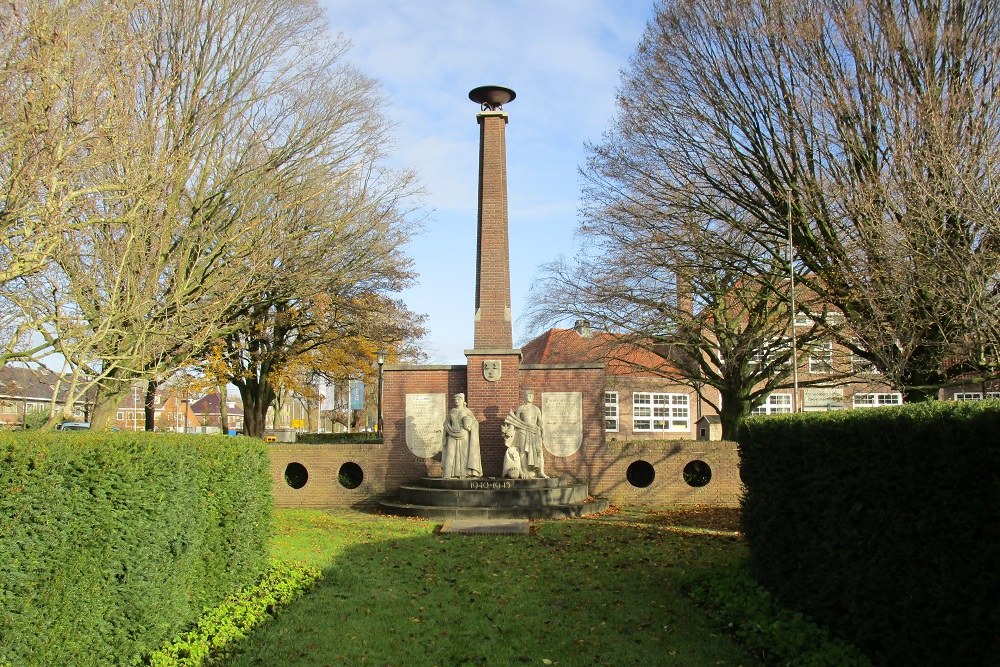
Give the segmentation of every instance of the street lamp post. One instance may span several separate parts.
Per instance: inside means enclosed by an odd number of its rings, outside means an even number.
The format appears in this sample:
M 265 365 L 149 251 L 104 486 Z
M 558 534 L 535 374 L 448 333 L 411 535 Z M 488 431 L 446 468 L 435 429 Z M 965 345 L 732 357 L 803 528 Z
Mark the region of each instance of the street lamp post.
M 377 431 L 381 436 L 383 425 L 382 401 L 383 395 L 383 368 L 386 357 L 386 352 L 382 350 L 377 351 L 378 379 L 377 404 Z
M 792 193 L 791 188 L 787 188 L 787 234 L 789 273 L 789 293 L 791 314 L 790 314 L 792 354 L 792 368 L 793 382 L 792 409 L 793 413 L 798 412 L 798 368 L 797 339 L 795 327 L 796 306 L 795 301 L 795 285 L 794 252 L 792 230 Z
M 132 388 L 133 390 L 133 431 L 136 432 L 137 430 L 137 404 L 138 398 L 137 394 L 138 388 L 134 384 Z

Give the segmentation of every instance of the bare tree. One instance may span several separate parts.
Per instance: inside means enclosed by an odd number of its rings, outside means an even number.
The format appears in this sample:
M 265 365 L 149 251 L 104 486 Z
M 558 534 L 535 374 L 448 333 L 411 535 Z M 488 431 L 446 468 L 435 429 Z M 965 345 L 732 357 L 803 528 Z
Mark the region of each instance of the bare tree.
M 106 73 L 91 56 L 95 34 L 122 24 L 122 4 L 101 1 L 58 3 L 13 0 L 0 3 L 0 298 L 3 302 L 4 334 L 0 365 L 10 359 L 28 360 L 49 347 L 44 340 L 27 335 L 39 325 L 31 316 L 37 309 L 23 307 L 31 279 L 50 265 L 62 246 L 63 233 L 81 223 L 78 212 L 94 194 L 117 184 L 93 180 L 95 171 L 107 157 L 101 141 L 100 108 L 111 89 Z M 92 224 L 107 215 L 107 211 L 95 211 L 87 221 Z
M 651 215 L 652 208 L 621 199 L 605 185 L 606 169 L 598 151 L 583 174 L 587 180 L 582 238 L 590 244 L 588 254 L 571 263 L 561 260 L 544 268 L 544 277 L 532 287 L 537 299 L 531 315 L 536 327 L 564 317 L 584 317 L 604 329 L 618 334 L 606 354 L 612 357 L 631 345 L 654 351 L 668 360 L 655 368 L 639 368 L 690 386 L 721 415 L 723 437 L 734 438 L 743 419 L 774 390 L 792 386 L 792 369 L 799 351 L 805 350 L 824 332 L 819 320 L 799 330 L 793 347 L 791 334 L 792 318 L 788 265 L 778 249 L 766 249 L 718 221 L 697 220 L 685 215 Z M 801 385 L 836 382 L 837 375 L 803 381 Z M 803 311 L 817 308 L 810 299 L 800 299 L 796 305 Z M 616 361 L 628 363 L 636 355 L 624 355 Z M 703 390 L 713 386 L 718 393 Z
M 385 129 L 372 83 L 342 62 L 346 43 L 329 35 L 320 8 L 307 0 L 250 0 L 240 3 L 163 0 L 126 5 L 116 11 L 122 19 L 90 34 L 88 65 L 111 81 L 95 116 L 102 159 L 86 176 L 97 186 L 72 211 L 79 224 L 60 229 L 54 262 L 33 281 L 30 308 L 48 342 L 98 387 L 93 422 L 98 427 L 109 423 L 117 403 L 135 378 L 158 378 L 202 355 L 219 337 L 256 324 L 252 314 L 268 308 L 277 293 L 287 302 L 316 295 L 294 295 L 291 266 L 307 273 L 315 268 L 295 251 L 314 252 L 316 234 L 341 234 L 351 221 L 298 224 L 308 210 L 323 215 L 357 216 L 356 200 L 405 191 L 410 176 L 377 173 L 373 166 L 385 143 Z
M 797 280 L 848 318 L 852 335 L 840 341 L 871 361 L 912 400 L 933 395 L 953 375 L 968 371 L 970 346 L 981 352 L 971 365 L 995 365 L 998 257 L 996 220 L 998 128 L 996 97 L 1000 15 L 988 2 L 918 2 L 842 0 L 705 0 L 700 2 L 662 1 L 625 76 L 619 99 L 620 113 L 605 142 L 593 149 L 592 183 L 608 190 L 606 196 L 634 208 L 634 216 L 696 216 L 719 221 L 765 248 L 778 248 L 792 218 Z M 746 253 L 738 246 L 733 254 L 738 262 Z

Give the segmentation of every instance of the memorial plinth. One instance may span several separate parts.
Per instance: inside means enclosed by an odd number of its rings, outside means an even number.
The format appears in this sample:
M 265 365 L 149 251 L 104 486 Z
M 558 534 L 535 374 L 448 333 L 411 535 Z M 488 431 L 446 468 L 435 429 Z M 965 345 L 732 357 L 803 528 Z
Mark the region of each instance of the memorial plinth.
M 384 511 L 395 515 L 420 517 L 434 519 L 457 518 L 517 518 L 540 519 L 581 516 L 607 510 L 608 501 L 590 498 L 587 484 L 558 479 L 525 479 L 483 478 L 450 479 L 424 477 L 417 484 L 400 486 L 397 500 L 380 502 L 379 506 Z

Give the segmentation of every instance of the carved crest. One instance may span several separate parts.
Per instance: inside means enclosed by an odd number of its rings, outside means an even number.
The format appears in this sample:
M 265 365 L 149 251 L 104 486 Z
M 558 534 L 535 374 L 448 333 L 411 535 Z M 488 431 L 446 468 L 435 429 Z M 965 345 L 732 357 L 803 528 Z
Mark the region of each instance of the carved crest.
M 485 379 L 490 382 L 495 382 L 501 379 L 501 360 L 487 360 L 483 362 L 483 374 Z

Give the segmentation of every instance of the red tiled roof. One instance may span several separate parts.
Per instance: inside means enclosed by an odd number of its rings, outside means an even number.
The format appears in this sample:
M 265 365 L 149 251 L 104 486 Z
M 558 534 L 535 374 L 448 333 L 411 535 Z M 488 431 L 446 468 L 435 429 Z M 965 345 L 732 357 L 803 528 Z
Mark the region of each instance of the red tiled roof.
M 211 393 L 191 403 L 191 410 L 197 414 L 208 415 L 220 414 L 220 395 L 217 393 Z M 241 402 L 227 401 L 235 404 L 226 411 L 229 416 L 243 415 L 244 411 Z
M 606 332 L 593 332 L 588 335 L 582 335 L 575 329 L 550 329 L 521 347 L 523 364 L 562 364 L 605 363 L 608 376 L 659 376 L 676 374 L 676 369 L 668 360 L 656 353 L 623 340 L 621 336 Z

